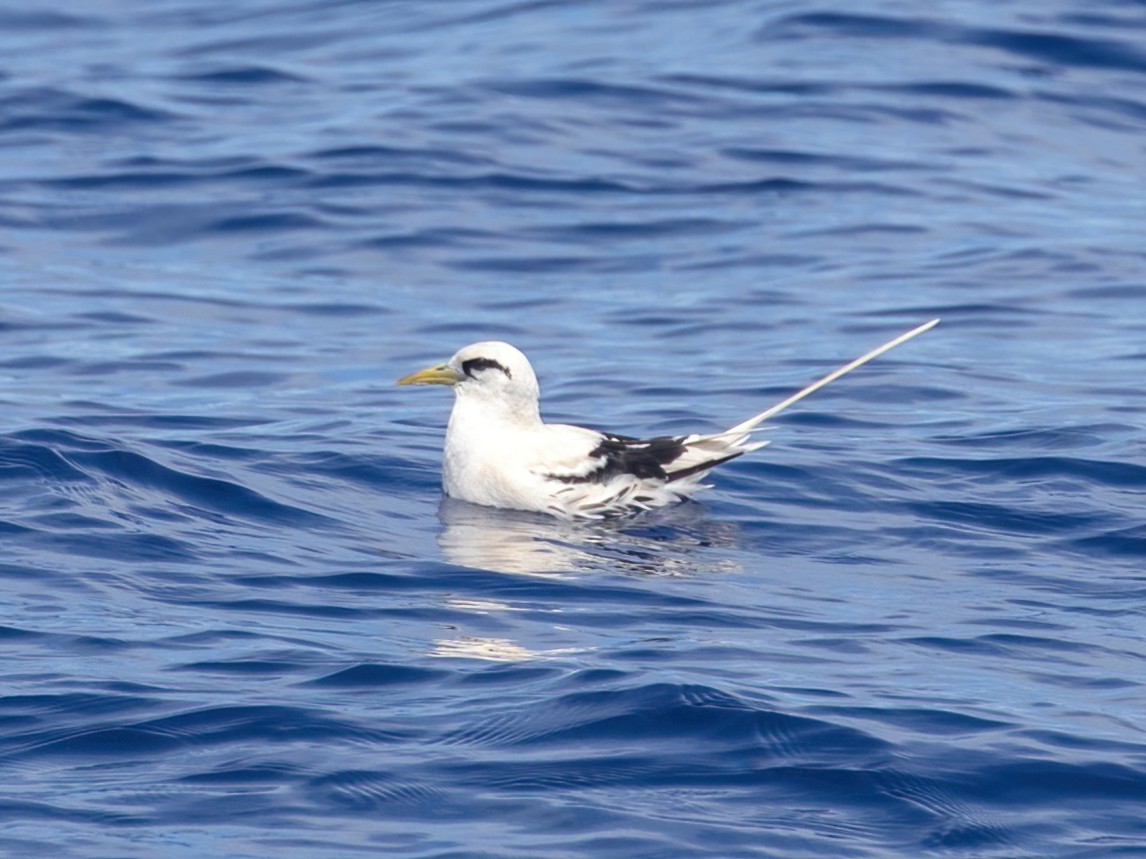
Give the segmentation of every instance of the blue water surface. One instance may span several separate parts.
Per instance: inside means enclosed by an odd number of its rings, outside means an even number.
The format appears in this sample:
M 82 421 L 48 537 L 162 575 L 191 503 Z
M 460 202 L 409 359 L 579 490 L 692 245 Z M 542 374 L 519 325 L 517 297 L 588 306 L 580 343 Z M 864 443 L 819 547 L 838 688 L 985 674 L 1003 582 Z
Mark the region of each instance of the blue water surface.
M 67 859 L 414 858 L 1146 857 L 1146 407 L 1146 7 L 1133 0 L 829 4 L 785 0 L 368 2 L 170 0 L 154 3 L 0 5 L 0 753 L 0 854 Z M 776 418 L 770 447 L 722 467 L 700 500 L 630 520 L 585 526 L 442 501 L 437 481 L 448 392 L 393 388 L 393 380 L 478 339 L 510 339 L 535 361 L 549 417 L 638 435 L 724 429 L 852 358 L 934 315 L 942 325 Z

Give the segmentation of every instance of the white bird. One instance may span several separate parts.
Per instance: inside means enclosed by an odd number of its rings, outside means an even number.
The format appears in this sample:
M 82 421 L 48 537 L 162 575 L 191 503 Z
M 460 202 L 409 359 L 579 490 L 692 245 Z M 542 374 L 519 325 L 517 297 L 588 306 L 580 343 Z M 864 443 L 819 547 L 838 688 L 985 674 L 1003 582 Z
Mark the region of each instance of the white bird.
M 400 378 L 397 385 L 447 385 L 454 389 L 455 401 L 446 433 L 443 461 L 443 487 L 446 495 L 481 505 L 545 513 L 561 517 L 601 519 L 655 508 L 681 501 L 705 486 L 701 482 L 713 467 L 766 445 L 767 441 L 753 441 L 751 434 L 762 422 L 839 377 L 938 324 L 936 318 L 901 335 L 831 373 L 761 413 L 723 432 L 642 439 L 569 425 L 544 423 L 540 415 L 540 389 L 534 370 L 524 354 L 506 342 L 488 341 L 466 346 L 445 363 L 432 366 Z

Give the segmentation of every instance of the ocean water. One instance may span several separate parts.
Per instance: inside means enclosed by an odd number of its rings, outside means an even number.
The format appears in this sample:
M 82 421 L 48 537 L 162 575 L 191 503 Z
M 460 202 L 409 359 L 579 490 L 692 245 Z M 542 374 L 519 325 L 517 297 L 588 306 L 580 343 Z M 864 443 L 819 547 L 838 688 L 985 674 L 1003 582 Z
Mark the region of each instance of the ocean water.
M 1133 0 L 830 4 L 736 0 L 665 2 L 366 2 L 167 0 L 162 2 L 0 5 L 0 789 L 0 856 L 81 859 L 717 857 L 1146 857 L 1146 6 Z M 534 359 L 548 417 L 636 435 L 723 429 L 888 338 L 936 315 L 942 325 L 778 416 L 767 448 L 720 468 L 699 500 L 630 520 L 587 526 L 441 501 L 438 466 L 449 393 L 395 388 L 392 381 L 477 339 L 510 339 Z

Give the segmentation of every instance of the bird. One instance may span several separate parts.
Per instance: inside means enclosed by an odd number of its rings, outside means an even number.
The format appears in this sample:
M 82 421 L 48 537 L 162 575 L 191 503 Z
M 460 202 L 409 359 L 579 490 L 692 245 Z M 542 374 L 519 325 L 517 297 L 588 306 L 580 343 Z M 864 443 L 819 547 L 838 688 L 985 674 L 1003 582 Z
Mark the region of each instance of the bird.
M 447 496 L 480 505 L 547 514 L 561 518 L 598 520 L 630 515 L 683 501 L 708 486 L 702 482 L 713 468 L 769 444 L 752 436 L 764 421 L 845 374 L 934 327 L 940 320 L 935 318 L 875 348 L 760 413 L 722 432 L 640 438 L 572 425 L 543 422 L 540 410 L 540 386 L 530 361 L 519 349 L 503 341 L 484 341 L 465 346 L 448 360 L 401 377 L 396 385 L 438 385 L 453 388 L 455 400 L 446 431 L 442 464 L 442 486 Z

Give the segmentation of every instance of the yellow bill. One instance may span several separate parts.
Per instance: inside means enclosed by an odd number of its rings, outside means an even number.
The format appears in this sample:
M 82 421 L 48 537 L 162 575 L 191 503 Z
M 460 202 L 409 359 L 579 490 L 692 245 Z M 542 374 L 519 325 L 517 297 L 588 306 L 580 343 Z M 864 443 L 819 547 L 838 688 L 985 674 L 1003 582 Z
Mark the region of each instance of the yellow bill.
M 443 363 L 422 369 L 403 377 L 397 381 L 395 385 L 438 385 L 453 386 L 465 378 L 463 374 L 448 365 Z

